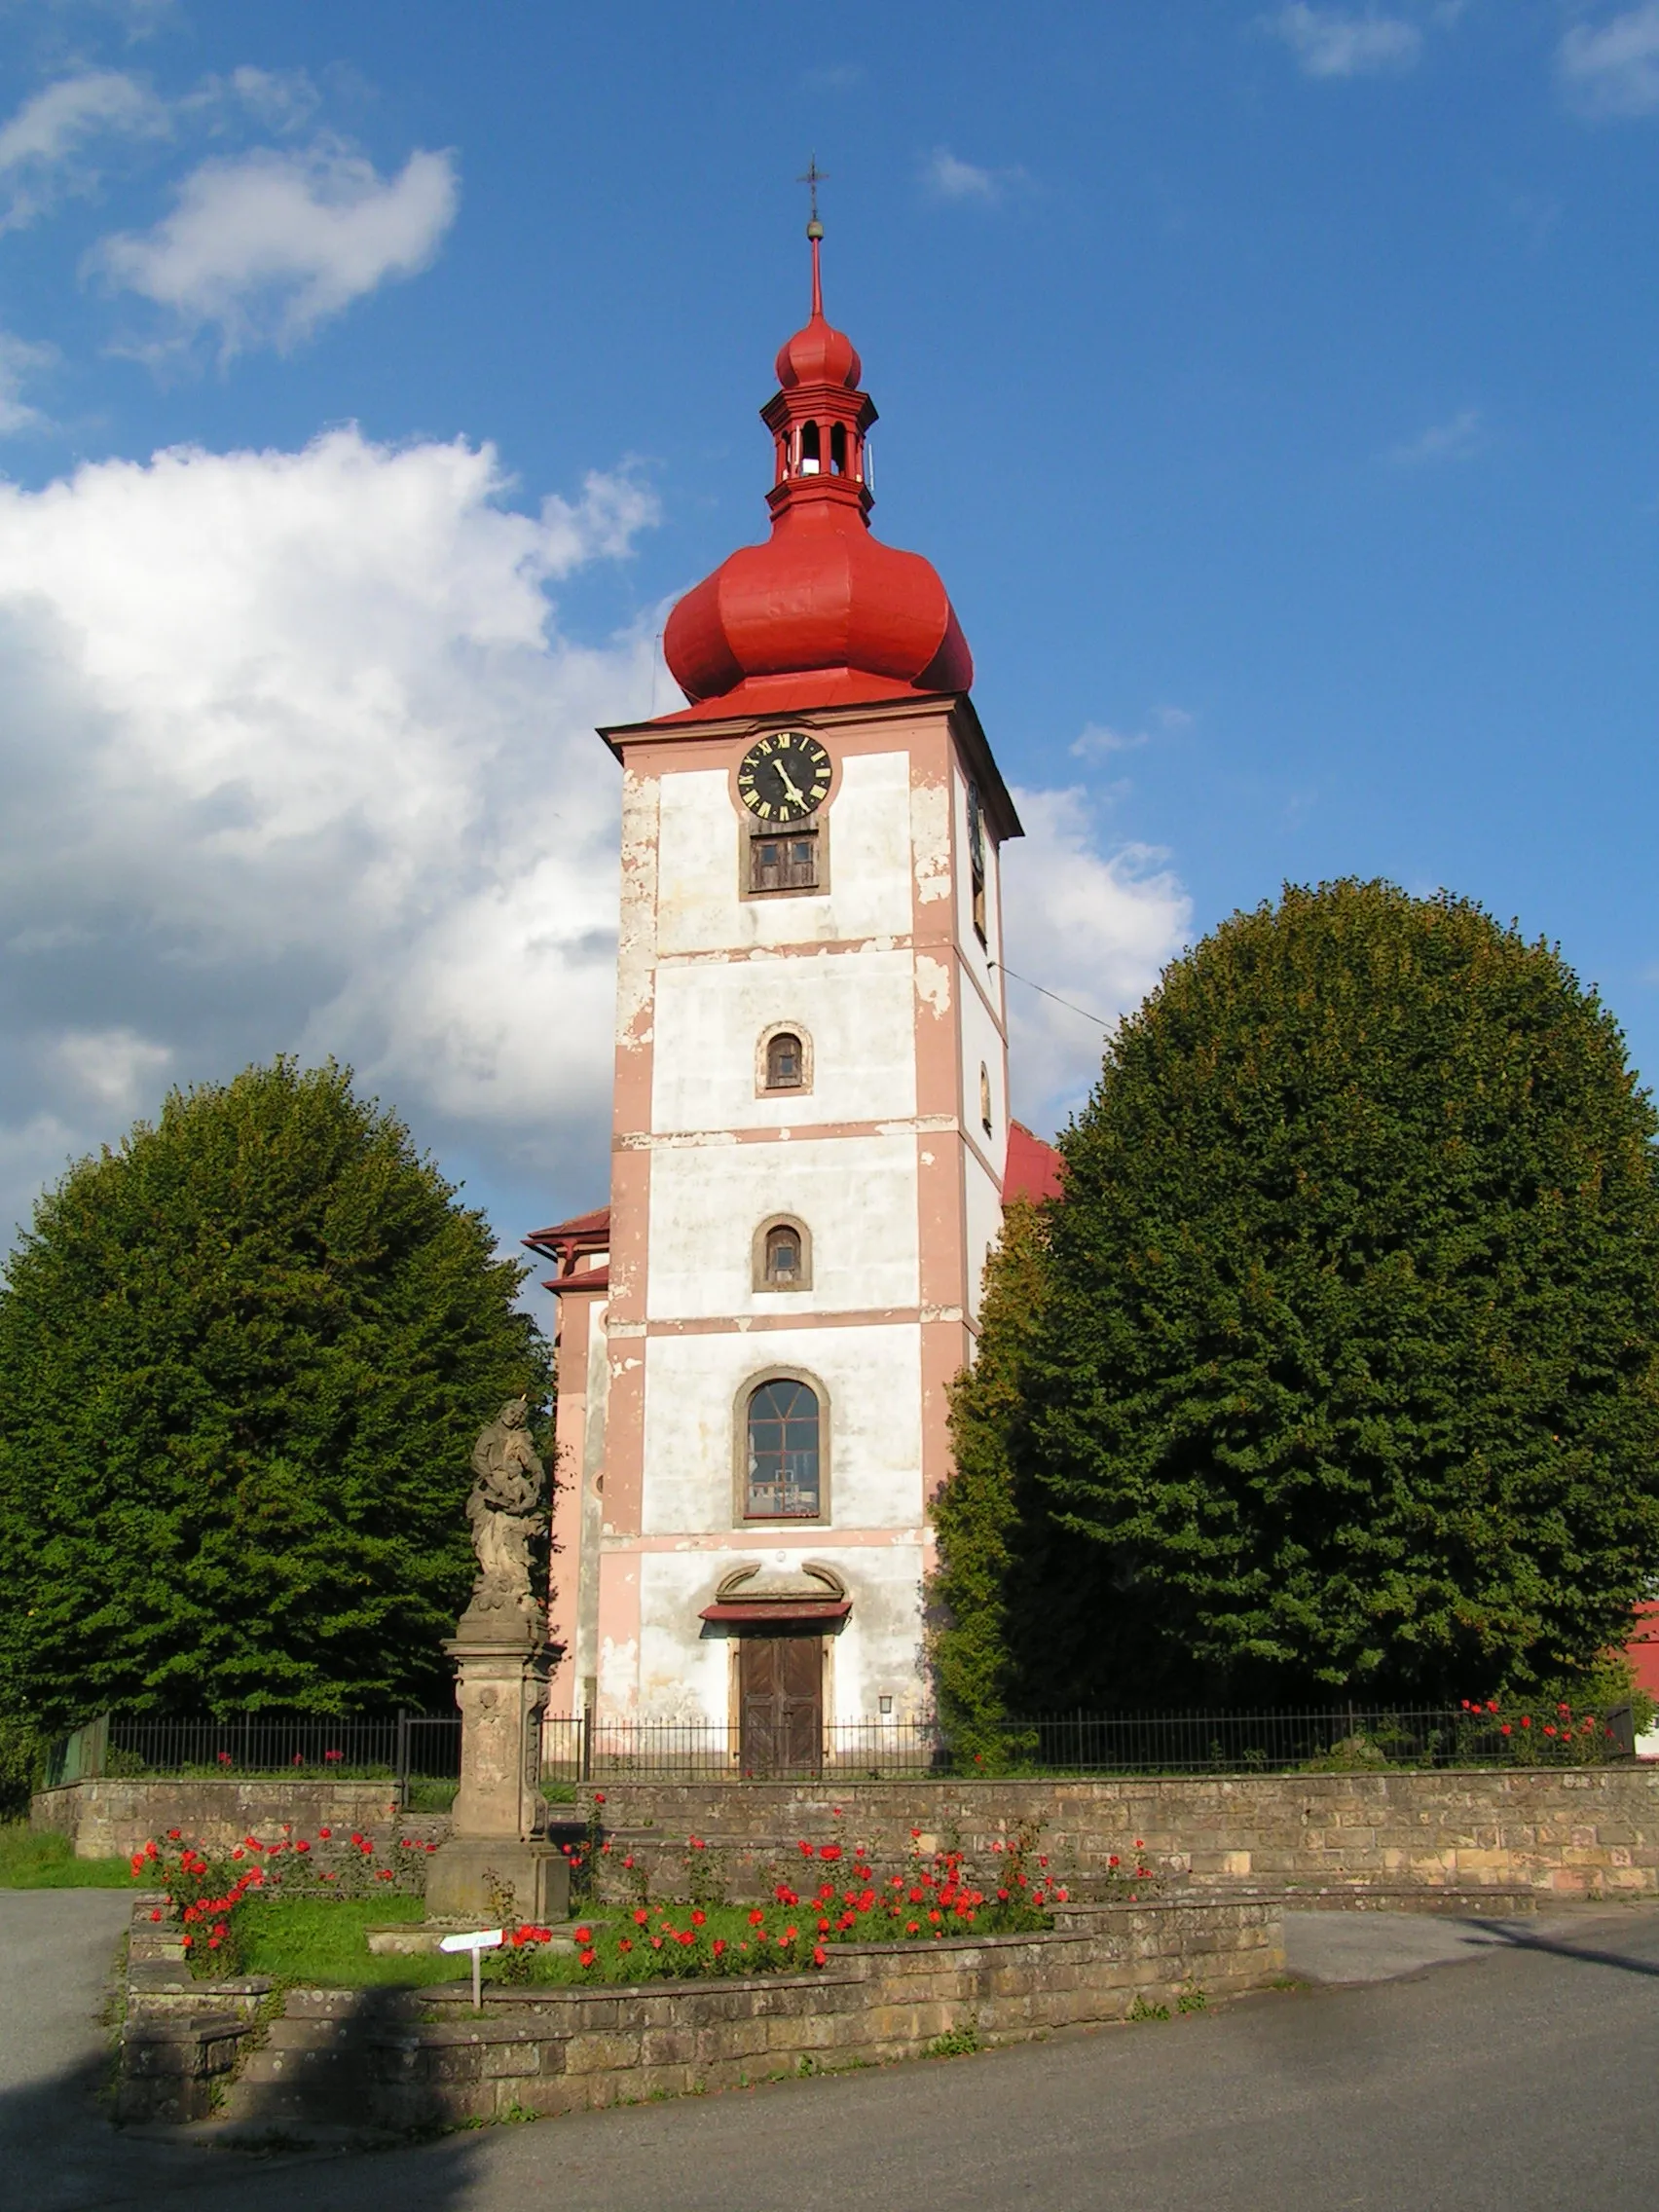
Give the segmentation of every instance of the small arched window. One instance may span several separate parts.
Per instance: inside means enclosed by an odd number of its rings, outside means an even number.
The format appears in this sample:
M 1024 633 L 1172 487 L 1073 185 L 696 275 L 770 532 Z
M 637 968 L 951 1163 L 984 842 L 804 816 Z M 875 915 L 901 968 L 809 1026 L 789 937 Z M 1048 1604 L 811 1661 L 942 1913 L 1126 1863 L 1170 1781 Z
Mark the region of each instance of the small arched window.
M 847 434 L 845 425 L 839 423 L 831 426 L 830 444 L 831 472 L 836 475 L 845 475 L 847 466 Z
M 764 1270 L 768 1286 L 790 1290 L 798 1286 L 802 1272 L 802 1247 L 799 1233 L 793 1225 L 779 1225 L 769 1230 L 766 1236 Z
M 756 1230 L 754 1245 L 754 1289 L 758 1292 L 801 1292 L 811 1287 L 812 1250 L 810 1234 L 800 1221 L 787 1217 L 775 1217 Z
M 800 474 L 815 474 L 821 471 L 821 445 L 819 425 L 812 421 L 802 425 L 800 437 Z
M 992 1134 L 994 1125 L 991 1086 L 987 1063 L 981 1062 L 979 1073 L 980 1117 L 982 1127 L 987 1136 Z
M 765 1087 L 772 1090 L 800 1088 L 803 1082 L 803 1057 L 800 1036 L 788 1030 L 774 1033 L 766 1044 Z
M 817 1395 L 805 1382 L 780 1378 L 760 1384 L 752 1394 L 748 1404 L 745 1500 L 745 1517 L 769 1519 L 817 1518 L 820 1512 L 820 1409 Z

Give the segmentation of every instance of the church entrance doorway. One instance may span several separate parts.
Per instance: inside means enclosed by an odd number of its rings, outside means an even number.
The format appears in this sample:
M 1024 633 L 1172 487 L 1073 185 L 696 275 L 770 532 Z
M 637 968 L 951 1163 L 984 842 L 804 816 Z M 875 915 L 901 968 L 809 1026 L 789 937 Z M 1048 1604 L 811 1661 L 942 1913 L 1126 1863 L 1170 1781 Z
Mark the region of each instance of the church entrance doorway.
M 806 1632 L 742 1636 L 738 1641 L 741 1766 L 749 1775 L 817 1774 L 823 1765 L 823 1636 Z

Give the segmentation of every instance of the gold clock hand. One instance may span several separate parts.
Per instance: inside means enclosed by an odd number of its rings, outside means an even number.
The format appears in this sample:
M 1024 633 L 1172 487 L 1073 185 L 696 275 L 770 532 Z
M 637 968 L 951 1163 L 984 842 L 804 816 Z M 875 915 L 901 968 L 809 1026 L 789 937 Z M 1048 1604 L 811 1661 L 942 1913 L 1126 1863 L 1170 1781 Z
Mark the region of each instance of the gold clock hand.
M 784 790 L 790 800 L 796 805 L 805 808 L 807 803 L 802 794 L 793 782 L 787 770 L 781 763 L 777 763 L 777 773 Z

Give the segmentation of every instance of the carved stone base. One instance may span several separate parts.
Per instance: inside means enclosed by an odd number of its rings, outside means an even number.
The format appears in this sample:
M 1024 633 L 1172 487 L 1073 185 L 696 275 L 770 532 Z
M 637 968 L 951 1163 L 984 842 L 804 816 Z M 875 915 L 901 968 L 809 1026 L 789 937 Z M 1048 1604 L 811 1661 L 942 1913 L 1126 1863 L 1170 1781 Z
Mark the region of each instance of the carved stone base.
M 456 1837 L 529 1843 L 544 1829 L 547 1812 L 538 1790 L 541 1719 L 545 1710 L 551 1654 L 544 1640 L 531 1641 L 518 1617 L 506 1611 L 482 1624 L 470 1610 L 462 1617 L 457 1638 L 444 1646 L 457 1668 L 456 1699 L 462 1717 L 461 1786 L 452 1811 Z
M 454 1836 L 427 1860 L 426 1913 L 429 1920 L 465 1921 L 478 1928 L 498 1925 L 498 1906 L 492 1895 L 492 1886 L 509 1886 L 514 1894 L 511 1915 L 501 1914 L 512 1925 L 529 1922 L 551 1926 L 569 1918 L 570 1866 L 558 1850 L 539 1842 L 521 1843 L 513 1839 Z

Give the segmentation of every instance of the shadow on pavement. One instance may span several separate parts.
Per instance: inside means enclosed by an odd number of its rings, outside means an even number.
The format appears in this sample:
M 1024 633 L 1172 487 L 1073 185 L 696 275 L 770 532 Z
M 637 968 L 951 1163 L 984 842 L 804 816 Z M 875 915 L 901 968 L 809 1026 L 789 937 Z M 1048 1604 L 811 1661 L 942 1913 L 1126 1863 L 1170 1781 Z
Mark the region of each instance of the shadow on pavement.
M 1516 1922 L 1469 1922 L 1471 1945 L 1534 1951 L 1585 1963 L 1604 1966 L 1636 1974 L 1659 1977 L 1659 1959 L 1586 1945 L 1566 1936 L 1556 1936 L 1527 1929 Z M 1659 1932 L 1659 1926 L 1650 1914 L 1644 1918 L 1643 1928 L 1651 1940 Z
M 162 2138 L 113 2125 L 98 2095 L 110 2077 L 108 2059 L 93 2059 L 0 2091 L 0 2202 L 18 2212 L 120 2212 L 120 2208 L 169 2205 L 234 2212 L 354 2212 L 383 2207 L 390 2191 L 401 2212 L 463 2212 L 470 2197 L 485 2131 L 472 2131 L 422 2145 L 369 2152 L 284 2148 L 284 2128 L 274 2124 L 268 2144 L 252 2149 Z

